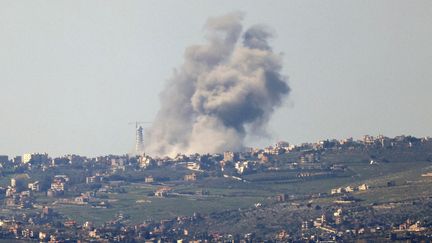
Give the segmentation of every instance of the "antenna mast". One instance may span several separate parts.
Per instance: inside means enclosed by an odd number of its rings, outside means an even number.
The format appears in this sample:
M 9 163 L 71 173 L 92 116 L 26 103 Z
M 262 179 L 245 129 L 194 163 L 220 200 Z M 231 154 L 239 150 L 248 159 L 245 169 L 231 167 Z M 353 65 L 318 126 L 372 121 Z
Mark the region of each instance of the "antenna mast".
M 135 124 L 136 133 L 135 150 L 136 154 L 142 154 L 144 149 L 143 131 L 143 127 L 138 125 L 141 124 L 151 124 L 151 122 L 137 121 L 133 122 L 129 122 L 129 124 Z

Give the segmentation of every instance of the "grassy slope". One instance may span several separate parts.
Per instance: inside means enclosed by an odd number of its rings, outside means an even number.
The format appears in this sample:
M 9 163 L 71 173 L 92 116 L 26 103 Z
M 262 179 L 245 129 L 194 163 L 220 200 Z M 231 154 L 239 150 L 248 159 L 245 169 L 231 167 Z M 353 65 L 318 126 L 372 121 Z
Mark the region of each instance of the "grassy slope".
M 240 208 L 248 208 L 259 202 L 269 202 L 269 198 L 279 193 L 296 194 L 303 194 L 323 192 L 329 192 L 331 188 L 366 183 L 374 187 L 366 192 L 353 193 L 358 197 L 364 199 L 365 203 L 376 202 L 393 201 L 430 195 L 431 191 L 430 187 L 431 179 L 419 176 L 424 172 L 431 171 L 432 162 L 405 160 L 401 157 L 394 156 L 394 161 L 372 165 L 368 164 L 369 152 L 356 152 L 350 151 L 345 153 L 328 153 L 322 157 L 323 161 L 329 163 L 335 162 L 345 164 L 348 169 L 345 174 L 340 176 L 303 180 L 293 179 L 294 172 L 271 172 L 261 173 L 260 177 L 266 179 L 247 183 L 223 178 L 208 178 L 195 183 L 170 182 L 166 185 L 173 187 L 175 192 L 190 194 L 171 198 L 156 198 L 147 195 L 155 190 L 160 186 L 137 183 L 126 186 L 127 193 L 119 194 L 107 194 L 113 207 L 106 209 L 97 209 L 86 206 L 57 205 L 55 210 L 81 222 L 89 220 L 98 224 L 114 218 L 115 214 L 121 211 L 131 217 L 131 221 L 136 223 L 148 219 L 166 219 L 181 215 L 192 215 L 195 211 L 204 214 Z M 210 194 L 206 197 L 192 194 L 201 189 L 208 190 Z M 390 180 L 396 181 L 397 186 L 388 188 L 383 186 Z M 152 171 L 158 175 L 163 176 L 162 171 Z M 137 200 L 147 200 L 151 202 L 137 202 Z M 377 156 L 391 156 L 383 153 Z

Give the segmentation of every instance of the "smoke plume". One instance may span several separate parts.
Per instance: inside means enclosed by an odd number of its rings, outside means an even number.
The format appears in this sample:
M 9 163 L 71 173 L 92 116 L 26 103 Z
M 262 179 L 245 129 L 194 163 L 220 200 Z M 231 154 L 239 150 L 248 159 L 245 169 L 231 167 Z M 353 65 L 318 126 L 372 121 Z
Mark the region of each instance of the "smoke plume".
M 207 32 L 206 36 L 207 44 L 189 46 L 185 52 L 183 65 L 175 72 L 165 88 L 160 95 L 161 107 L 151 128 L 146 131 L 145 138 L 145 151 L 152 155 L 174 155 L 178 153 L 214 153 L 226 151 L 241 151 L 246 135 L 264 131 L 267 124 L 275 108 L 281 105 L 283 99 L 290 91 L 286 77 L 281 74 L 281 56 L 273 52 L 267 41 L 272 35 L 268 28 L 259 25 L 253 26 L 243 32 L 241 22 L 242 14 L 233 13 L 220 17 L 209 19 L 205 25 Z

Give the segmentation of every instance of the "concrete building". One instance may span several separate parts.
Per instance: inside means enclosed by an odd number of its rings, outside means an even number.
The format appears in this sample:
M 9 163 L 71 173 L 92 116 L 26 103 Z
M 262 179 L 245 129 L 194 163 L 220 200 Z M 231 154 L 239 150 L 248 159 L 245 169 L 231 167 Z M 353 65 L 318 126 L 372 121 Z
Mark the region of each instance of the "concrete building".
M 43 154 L 37 153 L 27 153 L 22 156 L 22 163 L 30 163 L 28 162 L 37 163 L 45 163 L 49 162 L 48 154 L 44 153 Z
M 144 155 L 139 157 L 138 162 L 139 167 L 144 169 L 150 167 L 154 166 L 156 163 L 150 156 Z
M 17 189 L 17 191 L 21 191 L 25 189 L 26 187 L 26 181 L 28 178 L 29 177 L 21 176 L 17 176 L 10 179 L 10 186 Z
M 55 191 L 64 191 L 65 189 L 65 183 L 63 182 L 57 181 L 53 181 L 55 182 L 51 183 L 51 189 Z
M 345 192 L 349 192 L 347 193 L 351 192 L 354 192 L 355 188 L 351 186 L 347 186 L 346 188 L 345 186 Z
M 371 144 L 375 143 L 375 138 L 372 136 L 368 135 L 364 135 L 362 140 L 365 145 L 373 145 Z
M 14 178 L 12 178 L 11 177 L 10 182 L 11 187 L 14 187 L 14 189 L 17 185 L 17 180 Z
M 158 197 L 166 197 L 169 191 L 173 190 L 172 189 L 168 187 L 160 187 L 162 188 L 158 188 L 155 193 L 155 196 Z
M 154 180 L 153 176 L 148 176 L 146 177 L 145 178 L 145 183 L 153 183 L 154 181 Z
M 35 181 L 35 182 L 28 183 L 28 189 L 32 191 L 40 191 L 40 185 L 39 181 Z
M 103 176 L 95 175 L 96 176 L 92 176 L 86 177 L 86 184 L 99 183 L 103 181 Z
M 288 197 L 287 195 L 282 193 L 283 194 L 280 194 L 276 195 L 276 201 L 279 202 L 285 202 Z
M 369 189 L 369 186 L 367 184 L 363 184 L 359 186 L 358 189 L 360 191 L 365 191 Z
M 184 176 L 184 180 L 187 181 L 196 181 L 197 179 L 197 177 L 195 173 L 191 173 L 193 174 L 188 174 Z
M 234 162 L 239 160 L 239 153 L 235 152 L 226 151 L 228 152 L 224 152 L 224 159 L 222 159 L 226 161 L 230 161 Z
M 186 168 L 190 170 L 200 170 L 201 168 L 199 163 L 195 162 L 186 162 Z
M 66 184 L 69 180 L 69 178 L 65 175 L 56 175 L 53 180 L 51 184 L 51 186 L 47 193 L 48 196 L 56 196 L 63 195 L 65 190 L 66 190 Z

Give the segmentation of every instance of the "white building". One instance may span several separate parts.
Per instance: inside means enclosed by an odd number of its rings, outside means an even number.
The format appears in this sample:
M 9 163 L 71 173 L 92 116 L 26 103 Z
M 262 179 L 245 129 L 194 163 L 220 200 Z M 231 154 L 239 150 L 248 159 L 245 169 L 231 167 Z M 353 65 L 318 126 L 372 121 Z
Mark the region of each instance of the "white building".
M 40 191 L 40 185 L 39 181 L 34 181 L 36 182 L 28 183 L 28 189 L 32 191 Z
M 48 154 L 44 153 L 43 154 L 37 153 L 27 153 L 22 156 L 22 163 L 27 163 L 31 162 L 40 163 L 45 163 L 49 161 Z

